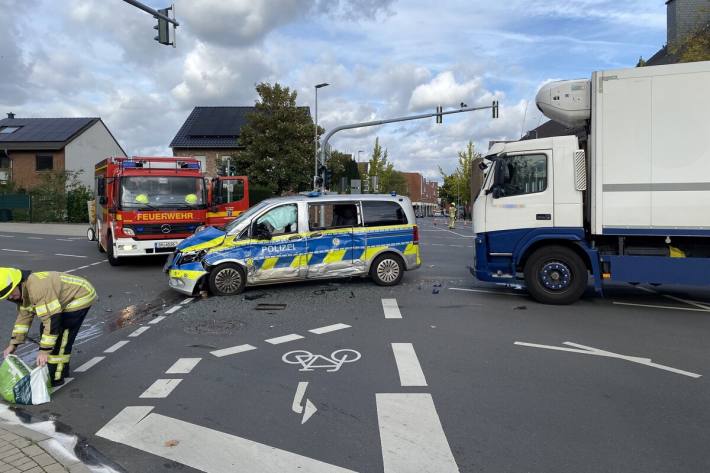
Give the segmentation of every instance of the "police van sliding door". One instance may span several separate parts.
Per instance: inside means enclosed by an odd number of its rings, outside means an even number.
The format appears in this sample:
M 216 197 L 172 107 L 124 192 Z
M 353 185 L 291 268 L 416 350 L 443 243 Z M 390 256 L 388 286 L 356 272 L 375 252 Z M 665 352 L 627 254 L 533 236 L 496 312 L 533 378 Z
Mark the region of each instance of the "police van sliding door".
M 334 277 L 352 275 L 358 272 L 353 263 L 353 227 L 358 226 L 358 219 L 357 204 L 353 202 L 337 202 L 325 203 L 308 204 L 309 229 L 307 245 L 308 245 L 308 278 Z

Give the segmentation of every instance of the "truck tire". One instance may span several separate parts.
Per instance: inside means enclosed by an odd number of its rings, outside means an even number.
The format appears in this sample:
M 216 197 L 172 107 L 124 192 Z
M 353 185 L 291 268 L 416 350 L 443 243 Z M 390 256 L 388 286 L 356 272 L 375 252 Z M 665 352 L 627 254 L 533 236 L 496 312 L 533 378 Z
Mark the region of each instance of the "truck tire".
M 562 305 L 570 304 L 578 300 L 586 290 L 588 282 L 588 271 L 582 259 L 571 249 L 561 246 L 550 246 L 538 249 L 529 257 L 524 267 L 524 274 L 527 288 L 532 297 L 539 302 L 547 304 Z
M 209 274 L 208 279 L 210 291 L 213 295 L 220 296 L 226 296 L 237 295 L 244 291 L 246 280 L 244 271 L 241 266 L 235 263 L 223 263 L 212 269 Z
M 114 250 L 113 239 L 111 233 L 108 233 L 107 238 L 107 246 L 106 250 L 107 256 L 108 261 L 111 266 L 118 266 L 122 265 L 122 260 L 119 258 L 114 256 Z
M 399 284 L 402 280 L 405 269 L 402 259 L 397 254 L 391 253 L 385 253 L 376 257 L 370 268 L 370 276 L 377 285 L 384 286 L 393 286 Z
M 101 243 L 100 237 L 98 237 L 97 240 L 97 248 L 99 253 L 105 253 L 105 251 Z

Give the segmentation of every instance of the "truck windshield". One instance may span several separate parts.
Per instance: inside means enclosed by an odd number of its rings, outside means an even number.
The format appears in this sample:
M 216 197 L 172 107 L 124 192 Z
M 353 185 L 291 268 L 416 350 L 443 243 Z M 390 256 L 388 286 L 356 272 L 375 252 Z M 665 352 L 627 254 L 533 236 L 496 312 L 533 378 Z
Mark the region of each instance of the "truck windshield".
M 197 208 L 205 206 L 205 186 L 202 178 L 194 177 L 164 176 L 129 176 L 121 178 L 121 194 L 120 199 L 121 207 L 125 209 L 138 209 Z

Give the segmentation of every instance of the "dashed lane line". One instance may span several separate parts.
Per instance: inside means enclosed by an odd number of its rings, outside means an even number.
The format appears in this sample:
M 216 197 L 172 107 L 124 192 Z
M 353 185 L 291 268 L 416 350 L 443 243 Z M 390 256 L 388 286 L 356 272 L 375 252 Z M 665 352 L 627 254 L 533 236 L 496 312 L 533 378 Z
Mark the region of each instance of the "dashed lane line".
M 516 296 L 520 297 L 521 296 L 526 296 L 526 294 L 513 293 L 507 292 L 503 292 L 492 290 L 477 289 L 459 288 L 448 288 L 449 290 L 456 291 L 468 292 L 479 293 L 499 295 Z
M 142 326 L 140 327 L 130 334 L 127 336 L 132 337 L 137 337 L 139 336 L 151 328 L 148 326 Z
M 82 255 L 64 254 L 59 253 L 57 254 L 53 254 L 56 256 L 68 257 L 81 258 L 85 258 L 88 256 Z
M 113 353 L 129 343 L 131 342 L 127 340 L 122 340 L 113 345 L 105 350 L 104 349 L 104 353 Z
M 164 312 L 166 314 L 172 314 L 176 312 L 181 309 L 181 306 L 177 305 L 175 306 L 174 306 Z
M 189 374 L 202 359 L 203 358 L 179 358 L 164 374 Z
M 427 386 L 427 382 L 412 343 L 392 343 L 392 348 L 399 375 L 401 386 L 410 387 L 423 387 Z
M 399 307 L 397 303 L 396 299 L 382 299 L 382 304 L 384 315 L 386 319 L 401 319 L 402 317 Z
M 3 248 L 0 250 L 10 252 L 24 253 L 28 253 L 30 251 L 26 250 L 22 250 L 10 249 Z
M 5 238 L 15 238 L 15 236 L 7 235 L 0 235 L 0 237 Z
M 220 357 L 236 354 L 253 350 L 257 350 L 257 347 L 247 344 L 243 344 L 245 345 L 241 345 L 223 349 L 217 350 L 210 352 L 213 356 Z
M 647 304 L 628 303 L 622 302 L 613 301 L 612 304 L 616 305 L 637 307 L 652 308 L 660 309 L 677 310 L 689 311 L 700 312 L 710 312 L 710 310 L 697 308 L 693 308 L 672 306 L 668 306 Z
M 158 379 L 139 396 L 141 398 L 166 398 L 180 383 L 183 379 Z
M 335 331 L 346 329 L 352 326 L 343 323 L 334 324 L 309 330 L 312 333 L 318 335 Z
M 42 240 L 45 238 L 39 237 L 27 237 L 27 239 L 34 240 Z
M 154 325 L 159 323 L 167 317 L 165 316 L 157 316 L 152 320 L 149 322 L 147 322 L 151 325 Z
M 56 239 L 56 241 L 61 241 L 72 242 L 75 240 L 67 239 Z
M 98 356 L 91 359 L 82 365 L 72 371 L 77 372 L 83 372 L 87 371 L 94 366 L 106 358 L 102 356 Z
M 264 341 L 270 344 L 275 345 L 286 343 L 304 338 L 304 336 L 298 334 L 292 333 L 294 334 L 290 334 L 273 338 L 267 339 Z
M 189 297 L 185 299 L 179 304 L 184 305 L 188 304 L 194 300 L 194 298 L 190 297 Z

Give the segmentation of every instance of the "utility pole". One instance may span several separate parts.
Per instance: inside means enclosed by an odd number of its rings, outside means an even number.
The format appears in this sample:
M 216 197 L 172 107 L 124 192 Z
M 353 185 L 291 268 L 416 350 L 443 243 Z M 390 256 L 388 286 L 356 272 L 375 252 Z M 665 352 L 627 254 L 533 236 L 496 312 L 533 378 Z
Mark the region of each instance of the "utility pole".
M 321 83 L 314 86 L 315 92 L 315 113 L 314 111 L 315 119 L 314 146 L 314 155 L 315 159 L 314 174 L 314 188 L 323 187 L 324 183 L 324 175 L 322 178 L 320 175 L 318 155 L 318 90 L 321 88 L 326 87 L 331 84 L 325 83 Z M 323 163 L 325 163 L 325 159 L 323 159 Z
M 483 110 L 489 109 L 492 110 L 492 118 L 499 118 L 499 105 L 498 101 L 493 101 L 491 106 L 473 107 L 462 107 L 456 110 L 444 111 L 442 107 L 437 107 L 436 112 L 381 120 L 351 124 L 337 127 L 331 130 L 326 134 L 321 148 L 320 157 L 320 163 L 325 164 L 326 159 L 325 152 L 328 142 L 333 135 L 338 132 L 343 130 L 367 127 L 399 122 L 415 120 L 436 117 L 443 122 L 443 115 L 455 114 Z M 317 189 L 323 190 L 322 185 L 315 188 Z

